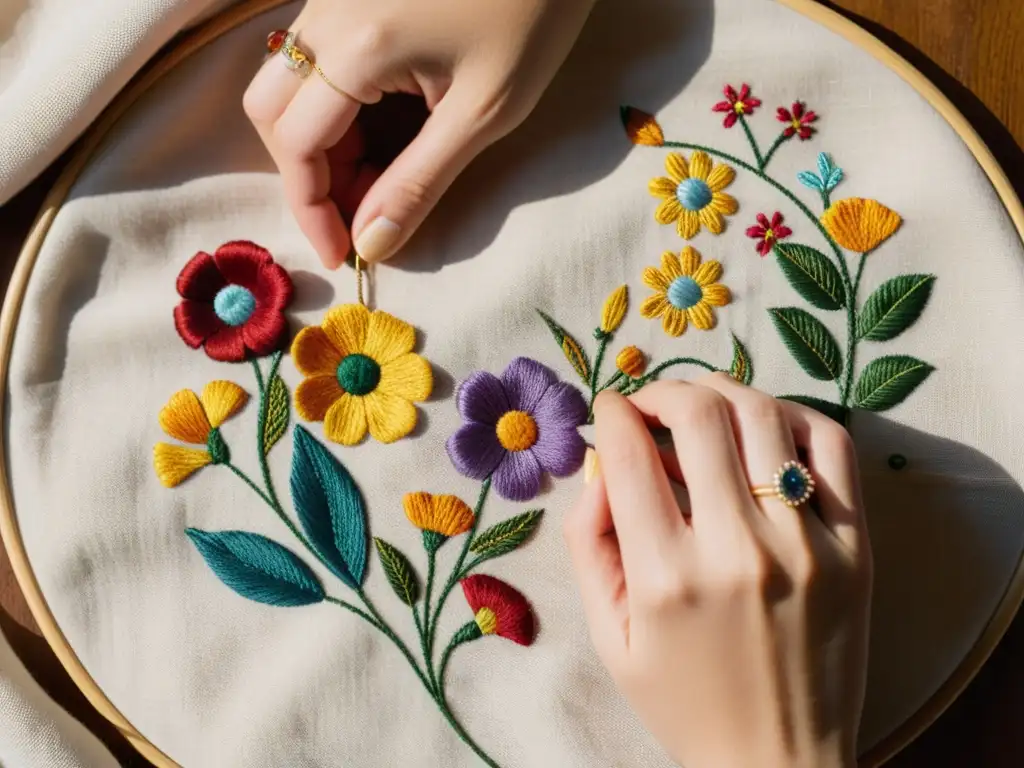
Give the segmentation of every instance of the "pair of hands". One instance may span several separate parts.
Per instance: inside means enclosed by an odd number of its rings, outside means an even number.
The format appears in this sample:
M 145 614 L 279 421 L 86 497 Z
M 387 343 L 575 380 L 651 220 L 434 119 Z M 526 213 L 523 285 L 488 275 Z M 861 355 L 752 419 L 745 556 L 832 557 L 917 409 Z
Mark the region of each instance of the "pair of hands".
M 606 392 L 596 403 L 597 452 L 588 463 L 589 482 L 564 524 L 594 644 L 619 687 L 671 756 L 691 768 L 829 768 L 852 765 L 863 697 L 871 563 L 853 448 L 844 429 L 809 409 L 777 400 L 716 374 L 693 383 L 654 383 L 629 399 Z M 314 73 L 301 81 L 277 54 L 264 63 L 245 94 L 244 107 L 278 167 L 294 217 L 327 268 L 338 268 L 353 248 L 370 263 L 387 259 L 405 244 L 459 173 L 481 150 L 516 127 L 528 115 L 568 53 L 596 0 L 373 0 L 309 0 L 291 28 L 341 94 Z M 361 108 L 397 91 L 422 96 L 431 113 L 420 131 L 390 165 L 374 164 L 356 118 Z M 750 485 L 767 482 L 782 463 L 795 457 L 801 448 L 818 482 L 815 508 L 791 509 L 775 499 L 753 499 Z M 673 432 L 674 451 L 657 448 L 648 427 L 665 426 Z M 687 486 L 689 506 L 681 511 L 669 481 Z

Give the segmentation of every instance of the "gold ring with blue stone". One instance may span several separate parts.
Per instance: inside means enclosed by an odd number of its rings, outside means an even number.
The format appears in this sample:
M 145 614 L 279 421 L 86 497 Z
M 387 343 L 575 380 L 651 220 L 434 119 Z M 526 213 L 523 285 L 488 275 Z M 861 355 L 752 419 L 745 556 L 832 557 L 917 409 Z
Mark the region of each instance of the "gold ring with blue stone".
M 815 481 L 808 468 L 798 461 L 786 461 L 775 474 L 771 485 L 755 486 L 751 490 L 754 497 L 775 497 L 790 507 L 795 508 L 807 502 L 815 492 Z

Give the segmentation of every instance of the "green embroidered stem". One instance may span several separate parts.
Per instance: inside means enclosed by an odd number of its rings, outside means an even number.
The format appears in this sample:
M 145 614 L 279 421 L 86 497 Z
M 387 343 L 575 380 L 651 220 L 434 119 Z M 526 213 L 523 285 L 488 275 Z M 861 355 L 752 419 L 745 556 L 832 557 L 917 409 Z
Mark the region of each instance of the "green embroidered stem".
M 698 366 L 712 372 L 716 372 L 720 370 L 714 366 L 704 361 L 695 358 L 684 357 L 680 358 L 674 358 L 660 364 L 643 376 L 629 382 L 629 385 L 622 390 L 623 394 L 630 394 L 634 393 L 653 380 L 661 373 L 669 368 L 677 365 L 688 364 Z
M 831 206 L 831 201 L 829 192 L 825 190 L 821 190 L 820 192 L 824 208 L 827 211 Z
M 258 362 L 253 360 L 253 365 L 260 391 L 260 402 L 257 425 L 257 451 L 264 484 L 276 510 L 280 510 L 279 515 L 284 515 L 270 474 L 264 438 L 266 420 L 268 411 L 270 386 L 277 374 L 284 351 L 277 351 L 271 359 L 271 366 L 264 386 Z
M 357 615 L 376 629 L 381 630 L 380 625 L 369 615 L 357 607 L 343 600 L 329 596 L 325 596 L 323 600 L 343 608 Z
M 625 374 L 621 371 L 617 370 L 615 374 L 608 379 L 597 391 L 597 394 L 611 387 L 619 381 Z
M 859 261 L 858 268 L 854 282 L 854 290 L 855 298 L 859 290 L 859 288 L 866 262 L 867 257 L 871 251 L 861 254 Z
M 836 258 L 846 296 L 847 328 L 847 356 L 844 374 L 838 385 L 841 403 L 844 408 L 848 405 L 853 373 L 856 347 L 856 311 L 854 286 L 843 253 L 820 220 L 793 192 L 760 169 L 754 167 L 737 157 L 702 145 L 683 142 L 665 142 L 664 146 L 669 147 L 702 151 L 734 164 L 754 174 L 786 196 L 816 226 L 831 248 Z
M 436 550 L 428 550 L 428 572 L 425 590 L 421 636 L 425 665 L 432 684 L 437 688 L 437 680 L 434 673 L 432 651 L 428 639 L 431 625 L 430 604 L 436 568 Z M 412 613 L 416 615 L 415 606 Z
M 448 579 L 439 596 L 430 625 L 428 641 L 428 651 L 432 658 L 439 618 L 450 592 L 463 576 L 463 565 L 474 537 L 479 526 L 480 516 L 491 486 L 491 480 L 489 476 L 483 483 L 474 511 L 474 518 L 472 526 L 463 543 L 463 547 Z
M 600 370 L 602 366 L 608 344 L 611 338 L 611 334 L 606 334 L 598 329 L 595 333 L 595 337 L 599 339 L 598 347 L 590 379 L 591 401 L 592 402 L 597 392 L 597 383 Z
M 746 120 L 744 115 L 740 114 L 739 121 L 750 144 L 754 154 L 758 167 L 762 169 L 766 165 L 767 161 L 762 155 L 760 149 Z
M 777 138 L 770 148 L 762 163 L 760 163 L 760 170 L 763 172 L 778 149 L 787 141 L 788 137 L 787 138 L 784 133 Z
M 259 367 L 258 359 L 252 359 L 251 361 L 254 371 L 261 400 L 261 411 L 262 409 L 262 402 L 264 397 L 265 387 L 261 371 Z

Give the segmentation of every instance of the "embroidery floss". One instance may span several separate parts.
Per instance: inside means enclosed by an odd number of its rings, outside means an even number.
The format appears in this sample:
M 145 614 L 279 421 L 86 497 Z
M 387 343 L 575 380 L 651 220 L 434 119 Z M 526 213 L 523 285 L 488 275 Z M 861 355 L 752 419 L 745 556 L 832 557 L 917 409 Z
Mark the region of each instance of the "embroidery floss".
M 854 252 L 863 254 L 876 249 L 899 229 L 902 219 L 898 214 L 875 200 L 859 198 L 848 198 L 835 203 L 821 216 L 821 222 L 836 242 L 843 247 Z

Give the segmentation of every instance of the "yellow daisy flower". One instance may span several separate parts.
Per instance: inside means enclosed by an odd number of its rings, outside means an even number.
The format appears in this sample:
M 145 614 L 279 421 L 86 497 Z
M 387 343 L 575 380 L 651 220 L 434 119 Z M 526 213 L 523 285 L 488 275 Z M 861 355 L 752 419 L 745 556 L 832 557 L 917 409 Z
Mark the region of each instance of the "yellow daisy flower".
M 183 442 L 207 446 L 205 450 L 158 442 L 154 447 L 154 468 L 161 483 L 168 488 L 176 486 L 204 466 L 224 463 L 230 460 L 228 448 L 220 434 L 219 427 L 229 418 L 240 410 L 248 400 L 248 394 L 234 382 L 220 380 L 207 383 L 200 397 L 190 389 L 181 390 L 174 394 L 159 414 L 159 425 L 168 435 Z
M 690 321 L 699 330 L 709 330 L 714 327 L 716 322 L 712 307 L 728 305 L 732 299 L 728 287 L 716 282 L 721 277 L 722 267 L 719 262 L 713 260 L 701 263 L 701 255 L 688 245 L 677 258 L 672 252 L 666 252 L 662 255 L 661 268 L 647 267 L 643 274 L 643 282 L 656 293 L 645 300 L 639 310 L 643 317 L 651 319 L 662 318 L 663 330 L 672 337 L 682 336 Z
M 424 544 L 428 551 L 434 551 L 449 538 L 468 532 L 474 524 L 474 513 L 465 502 L 453 495 L 434 495 L 424 492 L 407 493 L 403 499 L 403 505 L 406 515 L 410 522 L 422 531 Z
M 363 440 L 367 432 L 379 442 L 390 443 L 408 435 L 416 426 L 417 416 L 413 403 L 427 400 L 432 390 L 433 381 L 430 363 L 412 352 L 415 344 L 415 328 L 383 311 L 371 312 L 362 304 L 347 304 L 329 309 L 321 325 L 303 328 L 293 341 L 291 353 L 296 366 L 306 377 L 296 389 L 295 403 L 298 413 L 308 421 L 323 421 L 326 439 L 345 445 L 355 445 Z
M 731 184 L 735 177 L 735 171 L 729 166 L 722 164 L 714 165 L 710 156 L 706 152 L 698 151 L 693 153 L 689 162 L 680 153 L 670 153 L 666 158 L 665 163 L 669 178 L 662 177 L 651 180 L 649 190 L 652 195 L 663 200 L 655 212 L 655 219 L 662 224 L 676 223 L 678 234 L 684 239 L 689 240 L 696 236 L 702 225 L 714 235 L 722 234 L 725 227 L 724 216 L 734 215 L 739 208 L 735 199 L 722 191 Z

